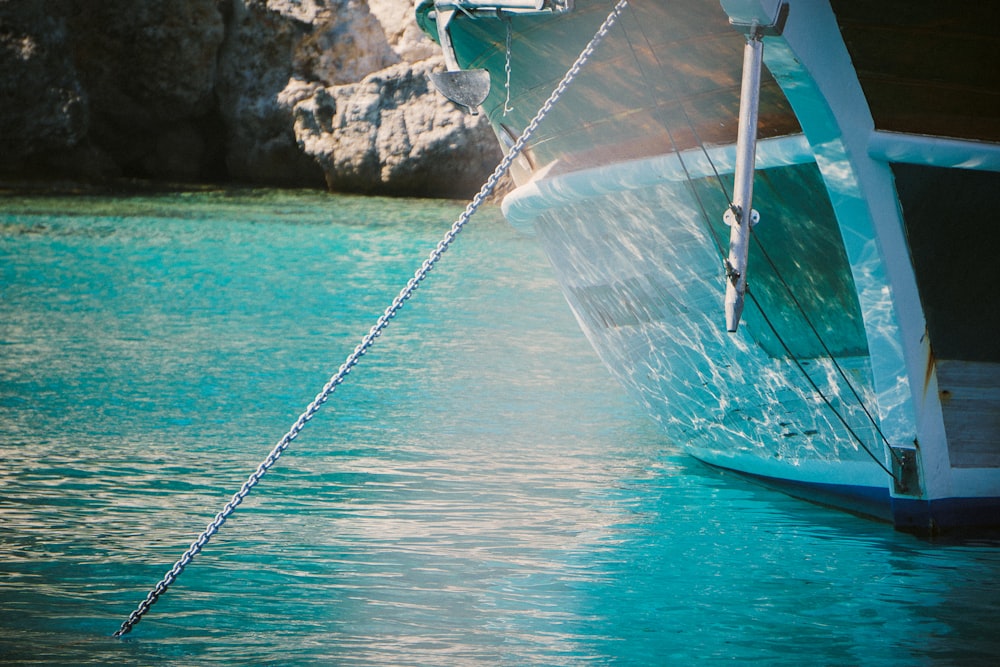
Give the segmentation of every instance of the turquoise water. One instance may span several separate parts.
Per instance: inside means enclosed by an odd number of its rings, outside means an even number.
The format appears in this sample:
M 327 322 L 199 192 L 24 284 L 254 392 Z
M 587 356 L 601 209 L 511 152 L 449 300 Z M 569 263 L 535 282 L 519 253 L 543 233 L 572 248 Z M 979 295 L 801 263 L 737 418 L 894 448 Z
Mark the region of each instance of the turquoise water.
M 757 662 L 780 665 L 986 665 L 1000 659 L 1000 545 L 987 541 L 932 545 L 863 519 L 806 504 L 705 468 L 677 452 L 610 380 L 578 330 L 535 244 L 511 231 L 492 208 L 477 217 L 367 356 L 229 522 L 125 640 L 110 636 L 263 458 L 348 354 L 462 210 L 455 202 L 372 199 L 289 192 L 204 192 L 131 197 L 3 197 L 0 227 L 0 661 L 7 664 L 246 665 L 672 665 Z

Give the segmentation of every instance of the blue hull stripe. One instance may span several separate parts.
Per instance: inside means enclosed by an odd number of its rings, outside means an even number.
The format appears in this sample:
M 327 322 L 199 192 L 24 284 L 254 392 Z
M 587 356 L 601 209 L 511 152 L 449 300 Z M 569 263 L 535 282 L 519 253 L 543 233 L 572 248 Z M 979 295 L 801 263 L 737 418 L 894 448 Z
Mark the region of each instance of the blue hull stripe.
M 962 497 L 927 500 L 891 496 L 888 489 L 868 486 L 800 482 L 749 473 L 706 463 L 710 467 L 727 470 L 749 480 L 780 491 L 794 497 L 871 518 L 893 523 L 898 530 L 926 534 L 953 531 L 1000 528 L 1000 497 Z

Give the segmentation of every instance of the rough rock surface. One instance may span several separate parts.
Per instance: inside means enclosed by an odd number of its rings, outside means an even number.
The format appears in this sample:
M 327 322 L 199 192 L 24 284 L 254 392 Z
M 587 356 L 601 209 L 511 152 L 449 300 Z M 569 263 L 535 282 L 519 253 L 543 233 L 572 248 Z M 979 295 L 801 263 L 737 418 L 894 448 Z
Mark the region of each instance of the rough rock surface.
M 0 171 L 12 176 L 99 178 L 119 177 L 181 181 L 225 181 L 288 186 L 327 186 L 335 190 L 417 195 L 465 196 L 476 189 L 501 156 L 494 136 L 482 117 L 468 116 L 428 87 L 425 74 L 441 64 L 438 47 L 420 33 L 414 22 L 412 0 L 0 0 Z
M 227 149 L 225 159 L 227 173 L 236 181 L 285 185 L 317 185 L 322 183 L 321 169 L 297 148 L 290 111 L 278 102 L 278 95 L 293 74 L 297 47 L 311 37 L 312 24 L 305 13 L 292 11 L 300 7 L 300 3 L 247 0 L 232 2 L 226 37 L 219 51 L 219 79 L 216 89 Z
M 401 64 L 381 70 L 354 84 L 311 88 L 297 81 L 285 91 L 290 99 L 302 99 L 294 104 L 296 135 L 305 152 L 315 157 L 323 167 L 330 188 L 416 195 L 446 196 L 454 191 L 474 192 L 500 159 L 495 140 L 477 143 L 478 117 L 454 112 L 454 106 L 429 86 L 427 75 L 437 62 L 425 61 L 416 65 Z M 308 96 L 289 94 L 293 90 L 311 90 Z
M 212 152 L 221 148 L 211 144 L 215 109 L 216 55 L 223 38 L 224 23 L 215 0 L 162 0 L 158 2 L 137 2 L 133 0 L 103 0 L 97 3 L 76 0 L 62 4 L 69 6 L 67 45 L 74 58 L 80 82 L 87 95 L 91 118 L 87 137 L 92 145 L 108 156 L 122 173 L 146 177 L 192 180 L 209 175 Z
M 86 134 L 89 120 L 89 107 L 70 54 L 66 48 L 67 27 L 64 15 L 47 12 L 46 3 L 41 0 L 0 0 L 0 155 L 6 164 L 18 165 L 32 153 L 44 151 L 57 152 L 70 150 L 77 146 Z

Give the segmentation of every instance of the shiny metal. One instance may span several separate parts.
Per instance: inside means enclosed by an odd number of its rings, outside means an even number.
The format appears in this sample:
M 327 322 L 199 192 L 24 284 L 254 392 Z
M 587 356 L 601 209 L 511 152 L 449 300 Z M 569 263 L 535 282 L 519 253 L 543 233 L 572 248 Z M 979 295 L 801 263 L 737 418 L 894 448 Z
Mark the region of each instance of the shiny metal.
M 722 6 L 729 16 L 732 25 L 746 34 L 747 40 L 744 50 L 733 197 L 731 205 L 724 215 L 724 220 L 730 227 L 730 243 L 729 254 L 725 262 L 726 277 L 725 312 L 727 332 L 737 331 L 744 307 L 747 277 L 750 229 L 759 221 L 759 214 L 752 209 L 753 183 L 755 168 L 757 121 L 760 97 L 760 76 L 763 48 L 762 38 L 766 35 L 780 35 L 784 28 L 788 13 L 788 4 L 779 0 L 722 0 Z
M 495 17 L 498 12 L 513 14 L 562 13 L 573 9 L 573 0 L 436 0 L 435 5 L 436 10 L 452 10 L 456 9 L 470 16 L 486 15 Z
M 725 264 L 727 277 L 725 300 L 726 331 L 736 332 L 743 311 L 746 288 L 750 230 L 755 213 L 752 209 L 752 205 L 760 79 L 763 45 L 759 34 L 754 30 L 749 35 L 744 51 L 743 78 L 742 77 L 733 200 L 725 215 L 731 216 L 729 254 Z
M 781 0 L 721 0 L 722 8 L 730 18 L 730 24 L 748 35 L 752 31 L 762 36 L 773 36 L 782 34 L 788 15 L 788 3 Z
M 505 39 L 505 100 L 503 110 L 504 117 L 513 109 L 510 105 L 510 97 L 511 93 L 510 89 L 512 70 L 511 61 L 513 30 L 512 23 L 509 17 L 503 17 L 506 24 Z
M 458 62 L 450 32 L 450 24 L 458 11 L 471 18 L 502 18 L 509 21 L 509 14 L 525 15 L 561 13 L 572 10 L 573 0 L 503 0 L 499 1 L 485 0 L 438 0 L 435 4 L 435 19 L 439 41 L 445 60 L 447 72 L 430 74 L 431 81 L 444 96 L 457 104 L 466 107 L 474 114 L 490 92 L 491 81 L 489 73 L 486 69 L 463 70 Z M 509 57 L 510 49 L 508 32 L 508 62 L 506 70 L 508 90 L 509 92 Z
M 455 9 L 436 8 L 436 21 L 439 39 L 445 61 L 447 72 L 432 73 L 430 77 L 433 84 L 445 97 L 459 105 L 467 107 L 473 114 L 489 94 L 491 84 L 489 72 L 484 69 L 462 70 L 457 60 L 449 29 L 449 25 L 455 14 Z

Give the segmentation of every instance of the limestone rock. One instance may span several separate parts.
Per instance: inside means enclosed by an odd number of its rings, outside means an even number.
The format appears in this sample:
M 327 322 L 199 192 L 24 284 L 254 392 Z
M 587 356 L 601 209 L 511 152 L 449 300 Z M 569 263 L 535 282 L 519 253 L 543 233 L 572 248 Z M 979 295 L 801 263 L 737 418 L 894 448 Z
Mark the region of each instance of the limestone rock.
M 492 133 L 482 118 L 469 116 L 430 89 L 425 76 L 439 62 L 439 48 L 418 31 L 413 14 L 414 0 L 29 0 L 0 0 L 0 170 L 93 178 L 119 175 L 158 180 L 233 180 L 254 184 L 331 187 L 340 190 L 402 194 L 459 196 L 475 190 L 501 157 Z
M 0 120 L 0 155 L 5 163 L 17 165 L 39 153 L 68 151 L 76 147 L 86 135 L 89 118 L 88 98 L 78 78 L 68 45 L 65 12 L 51 11 L 53 4 L 40 0 L 0 0 Z
M 333 189 L 379 193 L 388 192 L 418 196 L 466 196 L 477 191 L 502 156 L 490 129 L 480 116 L 472 116 L 458 109 L 431 88 L 426 75 L 440 64 L 435 58 L 414 64 L 402 63 L 372 74 L 355 84 L 314 88 L 314 93 L 295 104 L 295 131 L 303 150 L 317 159 L 324 169 L 329 187 Z
M 439 55 L 440 49 L 420 31 L 414 19 L 415 0 L 369 0 L 368 5 L 370 12 L 380 24 L 389 44 L 401 61 L 415 63 Z
M 269 2 L 262 0 L 233 0 L 226 36 L 219 53 L 219 78 L 216 89 L 220 115 L 225 128 L 226 155 L 225 160 L 228 174 L 236 181 L 277 185 L 322 185 L 322 172 L 312 160 L 298 149 L 292 129 L 292 114 L 278 102 L 278 96 L 294 72 L 296 47 L 312 32 L 312 19 L 321 11 L 317 3 Z
M 126 172 L 153 178 L 196 179 L 203 174 L 208 157 L 204 125 L 211 125 L 215 105 L 216 55 L 224 33 L 223 18 L 216 0 L 103 0 L 98 3 L 73 0 L 68 20 L 75 63 L 90 100 L 91 118 L 88 136 Z

